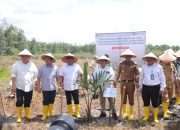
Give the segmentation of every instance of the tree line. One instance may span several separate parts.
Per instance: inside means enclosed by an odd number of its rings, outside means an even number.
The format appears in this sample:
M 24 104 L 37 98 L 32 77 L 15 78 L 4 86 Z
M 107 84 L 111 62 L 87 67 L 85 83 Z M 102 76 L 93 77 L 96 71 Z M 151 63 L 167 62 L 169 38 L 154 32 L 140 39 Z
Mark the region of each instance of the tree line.
M 8 25 L 10 26 L 0 26 L 0 55 L 12 55 L 16 54 L 20 51 L 25 48 L 29 49 L 33 54 L 41 54 L 46 52 L 50 52 L 55 54 L 60 53 L 65 53 L 69 52 L 74 53 L 88 53 L 95 54 L 95 43 L 79 45 L 80 44 L 73 44 L 62 42 L 49 43 L 45 42 L 36 41 L 35 37 L 31 40 L 29 40 L 26 38 L 23 30 L 12 25 Z M 171 48 L 176 51 L 180 49 L 180 46 L 170 46 L 166 44 L 162 45 L 157 45 L 147 44 L 146 47 L 146 52 L 150 52 L 151 51 L 157 54 L 157 55 L 161 54 L 164 50 Z
M 12 25 L 4 27 L 2 25 L 0 28 L 0 55 L 12 55 L 16 54 L 20 51 L 25 48 L 29 49 L 33 54 L 41 54 L 46 52 L 50 52 L 55 54 L 58 53 L 65 53 L 69 52 L 74 53 L 95 53 L 95 44 L 91 43 L 92 44 L 77 45 L 77 43 L 73 44 L 63 42 L 59 42 L 51 43 L 35 41 L 37 40 L 34 38 L 31 40 L 29 40 L 25 37 L 24 32 L 23 30 L 16 27 Z

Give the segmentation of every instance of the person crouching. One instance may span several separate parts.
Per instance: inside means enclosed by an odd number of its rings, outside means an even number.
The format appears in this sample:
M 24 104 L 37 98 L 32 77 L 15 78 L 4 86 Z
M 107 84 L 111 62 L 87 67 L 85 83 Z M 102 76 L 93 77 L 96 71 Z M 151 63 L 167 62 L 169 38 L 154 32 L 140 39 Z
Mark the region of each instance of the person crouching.
M 60 85 L 65 91 L 66 98 L 67 104 L 67 110 L 68 114 L 69 114 L 78 118 L 80 118 L 80 112 L 79 95 L 79 85 L 78 83 L 79 81 L 82 77 L 83 72 L 79 64 L 76 63 L 78 59 L 76 56 L 70 53 L 69 53 L 63 57 L 62 60 L 62 61 L 66 63 L 60 69 L 59 73 L 60 79 Z M 74 109 L 74 105 L 72 103 L 72 99 L 74 100 L 75 108 L 75 112 Z
M 47 118 L 52 116 L 53 114 L 53 105 L 55 100 L 56 92 L 56 82 L 58 79 L 57 70 L 57 66 L 53 63 L 56 61 L 54 57 L 51 53 L 48 53 L 41 56 L 42 60 L 44 60 L 45 64 L 40 67 L 39 70 L 37 84 L 37 91 L 40 92 L 41 92 L 42 89 L 43 99 L 43 115 L 42 120 L 46 120 Z
M 166 82 L 164 73 L 163 69 L 161 65 L 157 63 L 158 58 L 152 53 L 146 54 L 143 58 L 146 63 L 147 64 L 143 65 L 142 70 L 140 74 L 139 83 L 139 89 L 141 93 L 142 91 L 142 95 L 144 106 L 144 121 L 148 121 L 149 120 L 150 108 L 150 103 L 152 104 L 153 108 L 154 122 L 157 123 L 159 122 L 158 117 L 159 108 L 160 102 L 160 93 L 164 93 L 163 92 L 166 86 Z

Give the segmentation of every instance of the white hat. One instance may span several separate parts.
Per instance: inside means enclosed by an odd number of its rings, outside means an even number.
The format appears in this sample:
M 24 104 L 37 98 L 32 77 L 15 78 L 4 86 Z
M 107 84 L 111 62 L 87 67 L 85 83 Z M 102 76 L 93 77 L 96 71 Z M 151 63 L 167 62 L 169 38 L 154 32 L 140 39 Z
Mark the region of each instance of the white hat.
M 31 52 L 27 49 L 25 49 L 21 51 L 18 55 L 19 56 L 33 56 Z
M 175 53 L 176 57 L 178 57 L 179 59 L 180 55 L 180 50 Z
M 45 53 L 47 54 L 44 54 L 40 57 L 44 60 L 45 57 L 49 57 L 53 59 L 53 62 L 57 61 L 56 60 L 54 56 L 50 53 Z
M 168 52 L 172 54 L 173 55 L 175 55 L 175 53 L 172 49 L 168 49 L 164 51 L 164 53 Z
M 130 49 L 126 49 L 125 51 L 121 53 L 120 57 L 130 56 L 135 57 L 136 57 L 135 53 L 131 50 Z
M 171 62 L 176 60 L 176 58 L 172 53 L 167 51 L 168 52 L 166 52 L 163 54 L 159 56 L 159 58 L 162 62 L 163 61 Z
M 143 57 L 144 61 L 146 58 L 152 58 L 157 60 L 159 58 L 153 53 L 151 52 L 147 54 Z
M 110 62 L 110 58 L 107 58 L 109 57 L 102 55 L 104 56 L 100 56 L 97 60 L 98 61 L 102 60 L 106 60 L 106 61 Z
M 67 61 L 65 60 L 69 57 L 70 57 L 74 58 L 74 62 L 77 62 L 78 58 L 74 55 L 71 53 L 69 53 L 67 54 L 62 57 L 62 61 L 65 62 Z

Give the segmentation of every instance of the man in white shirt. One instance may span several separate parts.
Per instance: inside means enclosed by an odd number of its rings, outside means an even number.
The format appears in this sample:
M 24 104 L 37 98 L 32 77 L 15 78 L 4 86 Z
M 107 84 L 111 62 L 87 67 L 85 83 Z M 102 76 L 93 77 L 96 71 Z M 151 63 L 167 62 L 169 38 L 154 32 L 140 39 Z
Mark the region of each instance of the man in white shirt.
M 105 56 L 102 56 L 98 58 L 97 61 L 99 63 L 99 67 L 95 69 L 95 72 L 94 70 L 93 74 L 95 78 L 96 76 L 94 75 L 97 75 L 101 73 L 105 74 L 102 77 L 96 77 L 98 78 L 100 78 L 99 80 L 102 80 L 102 84 L 103 84 L 101 87 L 102 91 L 100 91 L 100 97 L 101 111 L 100 118 L 106 117 L 105 106 L 106 101 L 106 97 L 104 97 L 104 92 L 105 94 L 106 89 L 116 87 L 115 84 L 114 79 L 115 81 L 115 74 L 113 69 L 110 65 L 109 67 L 110 61 L 110 59 L 109 58 Z M 110 108 L 109 108 L 112 113 L 113 119 L 117 120 L 117 116 L 115 108 L 115 99 L 112 97 L 107 97 L 107 100 L 108 98 Z M 104 77 L 106 78 L 102 78 L 103 77 Z
M 62 58 L 62 59 L 65 63 L 62 68 L 61 67 L 59 72 L 60 80 L 60 85 L 65 91 L 67 103 L 67 111 L 69 114 L 78 118 L 80 117 L 80 112 L 79 95 L 79 87 L 78 83 L 82 76 L 83 71 L 82 70 L 79 64 L 76 63 L 78 59 L 77 58 L 76 56 L 70 53 L 69 53 Z M 75 108 L 75 113 L 73 109 L 74 108 L 72 103 L 72 99 L 74 100 Z
M 34 82 L 36 80 L 38 71 L 34 63 L 31 62 L 31 60 L 32 54 L 26 49 L 24 49 L 24 50 L 20 52 L 18 56 L 20 56 L 20 61 L 17 61 L 12 67 L 12 90 L 15 94 L 16 91 L 16 98 L 17 116 L 17 122 L 20 123 L 21 123 L 22 119 L 22 111 L 24 105 L 25 117 L 28 120 L 30 120 L 30 106 L 32 98 Z
M 139 89 L 142 93 L 142 96 L 144 104 L 144 121 L 148 121 L 149 120 L 150 108 L 150 103 L 151 103 L 153 107 L 154 117 L 154 122 L 158 123 L 159 122 L 158 118 L 158 114 L 159 110 L 158 108 L 160 103 L 160 94 L 163 94 L 164 90 L 166 86 L 166 82 L 164 73 L 161 65 L 157 63 L 158 58 L 152 53 L 150 53 L 146 55 L 142 58 L 144 59 L 146 63 L 142 68 L 142 70 L 140 74 L 139 83 Z

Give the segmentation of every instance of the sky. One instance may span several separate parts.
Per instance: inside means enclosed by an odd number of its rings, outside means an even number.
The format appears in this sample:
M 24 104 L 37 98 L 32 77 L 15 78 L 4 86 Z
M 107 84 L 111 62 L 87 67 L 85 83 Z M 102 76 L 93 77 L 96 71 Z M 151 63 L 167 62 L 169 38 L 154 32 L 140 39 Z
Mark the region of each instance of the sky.
M 26 36 L 29 39 L 35 38 L 39 41 L 50 42 L 56 42 L 63 41 L 65 42 L 81 44 L 95 42 L 95 33 L 125 32 L 138 31 L 147 31 L 147 43 L 158 44 L 162 44 L 166 43 L 171 44 L 180 44 L 180 15 L 179 17 L 180 7 L 179 9 L 180 1 L 178 0 L 0 0 L 0 22 L 1 24 L 4 18 L 9 23 L 14 25 L 24 30 Z

